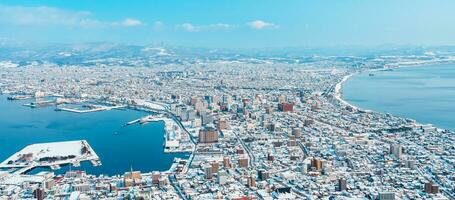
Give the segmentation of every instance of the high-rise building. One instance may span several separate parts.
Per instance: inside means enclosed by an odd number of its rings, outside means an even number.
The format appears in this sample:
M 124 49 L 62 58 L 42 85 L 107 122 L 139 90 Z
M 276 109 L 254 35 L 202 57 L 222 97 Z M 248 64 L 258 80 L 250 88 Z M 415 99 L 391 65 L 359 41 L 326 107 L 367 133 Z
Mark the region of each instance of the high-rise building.
M 155 184 L 159 184 L 159 180 L 161 175 L 160 176 L 160 172 L 154 171 L 156 172 L 152 172 L 152 183 Z
M 415 160 L 406 160 L 405 163 L 405 167 L 411 169 L 415 169 Z
M 226 157 L 223 157 L 223 164 L 224 168 L 231 168 L 230 158 L 228 156 L 224 156 Z
M 248 176 L 247 179 L 247 185 L 249 188 L 253 188 L 256 187 L 256 181 L 254 177 L 255 176 Z
M 227 181 L 227 175 L 225 171 L 219 171 L 217 175 L 217 180 L 219 185 L 225 185 Z
M 293 128 L 292 131 L 292 135 L 296 138 L 300 138 L 301 136 L 301 129 L 299 128 Z
M 192 106 L 196 105 L 196 103 L 200 100 L 196 99 L 198 98 L 192 97 L 190 101 L 190 105 L 194 105 Z
M 314 123 L 314 120 L 310 119 L 305 119 L 304 124 L 304 126 L 308 126 Z
M 187 120 L 191 121 L 195 119 L 197 114 L 196 111 L 191 109 L 192 110 L 188 110 L 187 113 Z
M 33 193 L 34 194 L 34 198 L 38 200 L 43 200 L 45 196 L 44 190 L 40 188 L 36 189 Z
M 217 162 L 212 162 L 211 165 L 212 169 L 212 173 L 217 173 L 219 169 L 220 164 Z
M 280 103 L 278 107 L 279 110 L 283 112 L 293 112 L 293 104 L 291 103 Z
M 315 169 L 317 171 L 321 171 L 322 169 L 322 161 L 314 158 L 311 160 L 311 168 Z
M 393 144 L 391 145 L 390 146 L 390 153 L 396 157 L 397 158 L 401 158 L 402 154 L 402 146 L 399 144 Z
M 281 103 L 285 103 L 286 101 L 286 96 L 284 96 L 283 94 L 278 97 L 278 102 Z
M 125 172 L 124 177 L 124 181 L 126 186 L 134 186 L 135 184 L 140 182 L 142 178 L 140 171 L 133 171 L 132 168 L 130 172 Z
M 432 185 L 432 189 L 431 190 L 433 194 L 435 194 L 439 193 L 439 186 L 435 185 Z
M 303 103 L 305 98 L 305 94 L 304 89 L 300 89 L 299 92 L 299 97 L 301 102 Z
M 239 167 L 244 168 L 250 167 L 249 166 L 249 161 L 247 157 L 243 157 L 238 159 L 238 163 Z
M 90 185 L 87 183 L 81 183 L 73 185 L 72 184 L 73 191 L 83 192 L 87 192 L 90 191 Z M 125 186 L 132 186 L 134 185 L 133 179 L 125 179 L 124 178 L 125 182 Z M 128 185 L 126 183 L 131 183 Z
M 347 189 L 347 185 L 346 180 L 341 178 L 341 179 L 338 180 L 338 184 L 337 191 L 345 191 Z
M 272 114 L 274 110 L 274 107 L 273 106 L 269 106 L 267 107 L 266 108 L 266 114 Z
M 205 127 L 201 129 L 200 128 L 199 135 L 199 142 L 202 143 L 211 143 L 218 142 L 218 133 L 216 129 L 212 127 Z
M 435 194 L 439 193 L 439 187 L 437 185 L 433 185 L 433 183 L 429 182 L 428 182 L 424 184 L 424 187 L 425 193 L 430 194 Z
M 308 173 L 308 164 L 304 163 L 305 164 L 301 165 L 301 172 L 305 174 Z
M 77 170 L 69 170 L 71 171 L 67 171 L 65 174 L 65 177 L 70 178 L 82 178 L 86 176 L 86 172 L 85 171 Z
M 317 102 L 313 102 L 311 105 L 311 110 L 313 111 L 317 111 L 319 108 L 319 103 Z
M 45 180 L 43 186 L 44 184 L 44 188 L 48 190 L 52 188 L 55 184 L 55 180 L 53 178 L 49 178 Z
M 204 100 L 207 102 L 209 103 L 207 104 L 211 104 L 213 101 L 212 96 L 204 96 Z
M 214 119 L 213 115 L 211 113 L 207 113 L 206 112 L 202 113 L 201 117 L 202 121 L 202 125 L 206 125 L 211 124 L 213 123 Z
M 379 200 L 395 200 L 395 193 L 391 192 L 381 192 L 380 194 L 379 192 L 378 199 Z
M 273 132 L 274 130 L 275 132 L 276 126 L 274 123 L 270 123 L 266 125 L 268 126 L 266 127 L 268 130 Z
M 162 187 L 168 184 L 168 178 L 164 176 L 163 176 L 159 178 L 159 183 L 157 184 L 161 187 Z
M 273 162 L 275 158 L 274 157 L 274 156 L 269 153 L 267 155 L 267 161 L 272 161 Z
M 268 179 L 270 175 L 269 174 L 266 170 L 262 169 L 258 171 L 258 179 L 262 181 L 266 180 Z
M 213 177 L 212 166 L 208 164 L 206 165 L 204 165 L 202 166 L 205 176 L 206 179 L 211 179 Z
M 141 172 L 139 171 L 129 171 L 131 172 L 127 172 L 124 174 L 124 178 L 127 179 L 142 179 Z
M 183 111 L 179 113 L 178 112 L 179 118 L 180 116 L 181 121 L 188 121 L 188 115 L 187 111 Z
M 288 141 L 288 146 L 297 146 L 297 141 L 294 139 L 292 139 Z
M 424 186 L 425 193 L 432 193 L 432 189 L 431 191 L 432 187 L 432 185 L 429 181 L 428 183 L 425 183 Z

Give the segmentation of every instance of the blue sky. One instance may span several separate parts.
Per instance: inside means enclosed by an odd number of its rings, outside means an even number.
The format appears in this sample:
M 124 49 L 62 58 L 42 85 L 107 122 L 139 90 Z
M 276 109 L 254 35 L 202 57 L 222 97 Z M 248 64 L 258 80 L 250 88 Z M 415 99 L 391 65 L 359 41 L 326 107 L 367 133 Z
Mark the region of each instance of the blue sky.
M 303 0 L 156 0 L 117 0 L 113 1 L 103 0 L 36 0 L 32 1 L 20 0 L 0 0 L 0 41 L 6 42 L 11 41 L 49 43 L 112 42 L 134 44 L 164 44 L 203 47 L 244 48 L 289 47 L 355 45 L 369 46 L 374 45 L 455 45 L 455 1 L 451 0 L 318 0 L 311 1 Z

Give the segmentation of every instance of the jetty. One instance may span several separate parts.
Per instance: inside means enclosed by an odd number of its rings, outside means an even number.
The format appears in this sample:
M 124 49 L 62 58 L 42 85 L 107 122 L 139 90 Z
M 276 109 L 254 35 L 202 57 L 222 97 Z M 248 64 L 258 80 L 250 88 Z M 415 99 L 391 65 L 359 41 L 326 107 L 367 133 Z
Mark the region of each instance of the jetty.
M 90 109 L 84 109 L 86 110 L 76 108 L 62 107 L 60 107 L 56 108 L 56 111 L 64 111 L 78 113 L 86 113 L 103 111 L 115 109 L 120 109 L 128 107 L 125 105 L 106 106 L 98 105 L 90 105 L 88 106 L 92 108 Z
M 57 101 L 55 100 L 48 100 L 46 101 L 37 101 L 25 104 L 22 106 L 32 107 L 30 108 L 44 107 L 48 106 L 57 105 Z

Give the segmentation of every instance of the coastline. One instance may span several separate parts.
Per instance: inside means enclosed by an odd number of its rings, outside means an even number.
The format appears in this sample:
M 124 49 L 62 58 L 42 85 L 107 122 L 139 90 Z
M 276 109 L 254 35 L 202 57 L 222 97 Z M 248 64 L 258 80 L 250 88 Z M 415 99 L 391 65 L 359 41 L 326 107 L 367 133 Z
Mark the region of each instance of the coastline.
M 378 111 L 369 110 L 356 106 L 350 103 L 343 99 L 342 92 L 342 88 L 344 83 L 350 79 L 352 77 L 361 73 L 370 72 L 375 72 L 388 70 L 395 69 L 404 68 L 423 67 L 427 67 L 430 65 L 452 64 L 455 64 L 455 60 L 443 60 L 445 61 L 433 62 L 419 62 L 421 63 L 415 62 L 410 63 L 406 62 L 400 62 L 388 65 L 384 65 L 384 67 L 380 68 L 364 70 L 357 71 L 343 76 L 342 80 L 335 85 L 334 97 L 339 101 L 342 105 L 349 106 L 355 109 L 366 112 L 376 112 Z
M 426 124 L 420 123 L 415 119 L 411 117 L 399 116 L 396 115 L 391 113 L 383 112 L 367 109 L 362 108 L 358 106 L 356 106 L 347 101 L 343 99 L 342 90 L 343 84 L 347 81 L 352 77 L 361 73 L 375 72 L 387 70 L 392 69 L 406 68 L 421 67 L 427 67 L 433 65 L 451 64 L 455 64 L 455 62 L 451 61 L 453 62 L 432 63 L 428 63 L 410 64 L 406 65 L 406 64 L 389 67 L 384 66 L 383 68 L 357 71 L 343 76 L 342 80 L 336 84 L 334 94 L 335 99 L 337 99 L 340 104 L 345 106 L 349 106 L 356 110 L 368 113 L 374 113 L 389 114 L 393 116 L 405 119 L 412 120 L 415 126 L 419 126 L 432 125 L 434 128 L 442 130 L 446 130 L 450 132 L 453 132 L 453 130 L 437 127 L 439 126 L 434 126 L 433 123 L 429 124 Z
M 336 84 L 335 87 L 334 95 L 335 99 L 337 99 L 341 104 L 345 106 L 349 106 L 357 110 L 362 110 L 362 109 L 356 106 L 355 106 L 343 99 L 342 94 L 342 88 L 343 84 L 353 76 L 359 73 L 360 72 L 356 72 L 344 76 L 341 81 Z

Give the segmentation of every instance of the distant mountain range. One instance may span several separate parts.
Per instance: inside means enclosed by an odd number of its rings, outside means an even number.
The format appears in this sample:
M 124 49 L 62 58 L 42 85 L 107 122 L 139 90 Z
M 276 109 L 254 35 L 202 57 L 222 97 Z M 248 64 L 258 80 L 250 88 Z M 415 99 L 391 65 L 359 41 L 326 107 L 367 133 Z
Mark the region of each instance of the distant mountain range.
M 346 57 L 358 56 L 366 58 L 380 56 L 409 56 L 440 55 L 438 56 L 451 55 L 455 55 L 455 46 L 432 47 L 410 46 L 381 46 L 371 47 L 353 46 L 318 48 L 303 48 L 299 47 L 283 48 L 257 49 L 223 49 L 197 48 L 162 45 L 146 45 L 146 46 L 109 43 L 56 44 L 52 45 L 0 44 L 0 60 L 10 60 L 21 65 L 25 65 L 30 62 L 48 62 L 63 65 L 69 65 L 73 64 L 82 65 L 92 65 L 96 64 L 134 66 L 150 66 L 158 64 L 174 64 L 197 63 L 212 61 L 235 61 L 253 63 L 268 63 L 272 62 L 295 63 L 301 63 L 310 62 L 320 56 L 348 56 Z

